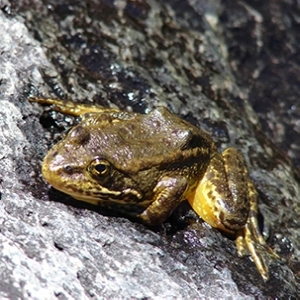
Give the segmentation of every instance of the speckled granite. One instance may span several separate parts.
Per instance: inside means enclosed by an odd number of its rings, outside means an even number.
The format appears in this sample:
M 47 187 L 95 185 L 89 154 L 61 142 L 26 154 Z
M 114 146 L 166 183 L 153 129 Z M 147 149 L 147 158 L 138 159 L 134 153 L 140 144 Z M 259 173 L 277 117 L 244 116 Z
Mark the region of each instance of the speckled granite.
M 50 299 L 131 298 L 233 298 L 296 298 L 299 293 L 299 178 L 286 153 L 277 147 L 276 133 L 278 128 L 289 128 L 287 118 L 280 119 L 272 103 L 269 107 L 278 122 L 274 129 L 263 127 L 270 124 L 270 111 L 265 116 L 257 103 L 270 89 L 263 89 L 257 99 L 254 92 L 269 81 L 258 72 L 263 69 L 265 55 L 259 56 L 257 44 L 264 54 L 268 52 L 270 44 L 264 44 L 264 33 L 269 21 L 265 14 L 267 10 L 254 1 L 252 6 L 243 1 L 231 8 L 232 2 L 210 1 L 145 1 L 82 1 L 75 4 L 71 1 L 36 1 L 2 1 L 0 15 L 0 124 L 1 145 L 0 150 L 0 297 L 12 299 Z M 40 163 L 46 151 L 65 129 L 77 121 L 56 113 L 43 113 L 43 108 L 27 102 L 29 92 L 117 106 L 123 109 L 129 108 L 139 112 L 163 104 L 187 120 L 211 133 L 221 150 L 231 145 L 239 148 L 244 154 L 260 197 L 260 210 L 264 218 L 264 229 L 273 248 L 283 257 L 283 261 L 274 261 L 270 268 L 271 276 L 269 283 L 263 283 L 250 258 L 237 258 L 234 242 L 204 223 L 185 207 L 175 213 L 171 219 L 155 231 L 125 219 L 103 213 L 88 206 L 78 204 L 68 197 L 50 190 L 40 176 Z M 287 138 L 281 131 L 280 146 L 286 149 L 297 168 L 297 140 L 284 144 Z M 237 33 L 239 28 L 249 28 L 244 24 L 248 20 L 252 25 L 247 34 L 254 45 L 252 49 Z M 290 78 L 287 68 L 282 80 L 283 90 L 275 95 L 283 95 Z M 247 63 L 247 57 L 258 56 L 257 65 Z M 293 85 L 296 97 L 300 91 Z M 294 66 L 299 68 L 299 62 L 295 59 Z M 186 211 L 186 217 L 181 216 L 181 210 Z M 289 31 L 291 39 L 297 34 Z M 188 226 L 188 218 L 195 221 Z M 273 103 L 273 97 L 268 97 L 268 102 Z M 247 55 L 240 55 L 246 48 Z M 273 135 L 266 136 L 270 129 Z

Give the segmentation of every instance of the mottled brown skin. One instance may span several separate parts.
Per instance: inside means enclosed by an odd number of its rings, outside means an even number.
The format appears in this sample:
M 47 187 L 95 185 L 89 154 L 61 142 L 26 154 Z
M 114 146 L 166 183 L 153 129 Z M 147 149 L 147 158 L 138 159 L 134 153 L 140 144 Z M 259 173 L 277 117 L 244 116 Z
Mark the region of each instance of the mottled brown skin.
M 53 109 L 68 114 L 82 117 L 82 121 L 69 132 L 64 139 L 55 145 L 45 157 L 42 167 L 43 176 L 53 187 L 77 199 L 97 205 L 105 205 L 133 217 L 150 226 L 161 223 L 169 216 L 182 200 L 187 199 L 195 211 L 207 222 L 214 227 L 235 235 L 238 253 L 241 257 L 249 252 L 264 280 L 268 280 L 268 267 L 266 261 L 268 257 L 278 257 L 266 243 L 259 230 L 257 222 L 257 193 L 251 181 L 243 158 L 240 152 L 232 147 L 220 154 L 210 136 L 196 127 L 179 118 L 164 108 L 155 109 L 146 115 L 89 105 L 81 105 L 54 99 L 30 98 L 31 101 L 53 105 Z

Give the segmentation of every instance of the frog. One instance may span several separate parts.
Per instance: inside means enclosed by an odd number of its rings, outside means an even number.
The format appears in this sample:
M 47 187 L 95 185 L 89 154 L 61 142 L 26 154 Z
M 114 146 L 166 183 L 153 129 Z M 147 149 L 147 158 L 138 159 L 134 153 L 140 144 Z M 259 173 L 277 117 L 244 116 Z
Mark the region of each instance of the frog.
M 182 201 L 187 200 L 194 211 L 211 226 L 235 237 L 238 256 L 250 255 L 264 281 L 269 279 L 268 262 L 270 258 L 280 258 L 265 241 L 258 224 L 258 193 L 251 179 L 242 153 L 234 147 L 230 147 L 220 152 L 209 134 L 174 114 L 164 107 L 158 107 L 144 114 L 90 104 L 79 104 L 71 101 L 50 98 L 30 97 L 29 101 L 52 106 L 53 110 L 76 117 L 80 117 L 80 122 L 69 130 L 63 138 L 49 150 L 42 163 L 42 175 L 51 186 L 77 200 L 106 207 L 131 217 L 148 226 L 153 226 L 163 223 L 172 213 Z

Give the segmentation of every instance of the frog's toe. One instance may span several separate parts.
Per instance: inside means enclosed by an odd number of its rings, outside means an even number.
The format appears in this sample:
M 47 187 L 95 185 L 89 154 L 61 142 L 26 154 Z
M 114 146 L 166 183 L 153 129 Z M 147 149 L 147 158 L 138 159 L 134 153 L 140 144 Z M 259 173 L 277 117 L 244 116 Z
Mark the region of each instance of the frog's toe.
M 255 240 L 245 238 L 246 242 L 247 248 L 255 264 L 257 269 L 261 275 L 264 281 L 266 281 L 269 279 L 269 275 L 267 259 L 268 255 L 266 254 L 268 253 L 265 249 L 265 245 L 258 244 Z
M 264 281 L 267 281 L 269 278 L 268 264 L 270 260 L 281 258 L 268 246 L 263 237 L 258 231 L 253 229 L 251 223 L 247 223 L 244 228 L 244 240 L 243 238 L 244 245 L 240 246 L 237 245 L 239 254 L 243 254 L 249 252 L 256 266 Z M 246 248 L 246 252 L 244 252 L 244 248 Z
M 247 247 L 245 241 L 244 234 L 244 230 L 240 230 L 237 234 L 235 242 L 236 242 L 236 246 L 238 254 L 239 257 L 243 257 L 249 253 L 247 249 Z

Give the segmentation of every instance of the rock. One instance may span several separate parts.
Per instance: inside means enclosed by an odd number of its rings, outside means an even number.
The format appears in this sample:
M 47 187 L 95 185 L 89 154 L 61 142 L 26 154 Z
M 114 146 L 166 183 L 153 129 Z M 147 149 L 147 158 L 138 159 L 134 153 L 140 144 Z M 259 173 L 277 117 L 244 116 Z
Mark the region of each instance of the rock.
M 0 297 L 5 298 L 39 299 L 130 298 L 210 298 L 296 297 L 299 293 L 299 177 L 287 154 L 278 148 L 275 129 L 270 128 L 270 111 L 265 114 L 260 108 L 258 114 L 252 109 L 269 89 L 262 89 L 261 94 L 253 100 L 254 94 L 265 82 L 264 77 L 254 75 L 264 66 L 264 53 L 268 52 L 268 44 L 264 44 L 262 25 L 268 29 L 270 19 L 265 19 L 266 7 L 257 4 L 250 7 L 246 2 L 238 2 L 230 16 L 230 4 L 213 1 L 99 1 L 87 0 L 75 4 L 71 1 L 57 2 L 52 0 L 45 6 L 41 0 L 30 3 L 26 1 L 2 1 L 0 16 L 1 53 L 0 58 L 1 83 L 0 88 L 1 126 L 0 171 L 0 221 Z M 71 199 L 51 189 L 41 178 L 40 163 L 47 150 L 75 120 L 57 113 L 43 112 L 43 108 L 28 102 L 27 97 L 31 93 L 86 102 L 92 102 L 142 112 L 159 105 L 165 105 L 185 119 L 209 132 L 221 150 L 231 145 L 238 148 L 243 152 L 260 196 L 260 210 L 264 219 L 264 228 L 269 237 L 269 243 L 282 257 L 283 261 L 274 261 L 270 267 L 270 281 L 264 284 L 250 258 L 237 258 L 234 241 L 212 229 L 193 214 L 184 203 L 165 224 L 154 230 Z M 255 68 L 244 61 L 245 56 L 227 52 L 237 43 L 238 54 L 244 53 L 248 42 L 240 43 L 240 35 L 235 34 L 239 28 L 248 28 L 250 43 L 257 41 L 246 53 L 250 56 L 254 53 L 258 58 Z M 279 145 L 289 153 L 296 167 L 299 158 L 294 150 L 298 141 L 289 142 L 283 133 Z M 280 128 L 293 126 L 296 135 L 295 110 L 290 125 L 286 119 L 275 118 Z M 288 82 L 284 80 L 276 95 L 284 95 Z M 281 19 L 272 20 L 272 25 L 279 29 Z M 271 96 L 269 110 L 276 115 Z M 250 30 L 242 20 L 251 20 Z M 251 86 L 244 87 L 251 74 Z M 291 30 L 288 34 L 292 38 L 297 34 Z M 282 1 L 286 8 L 290 8 L 288 2 Z M 293 85 L 297 96 L 300 90 Z M 271 131 L 271 139 L 264 133 Z M 264 51 L 257 52 L 257 45 Z M 288 74 L 280 78 L 288 80 Z M 296 59 L 294 65 L 300 67 Z M 280 57 L 284 62 L 284 53 Z

